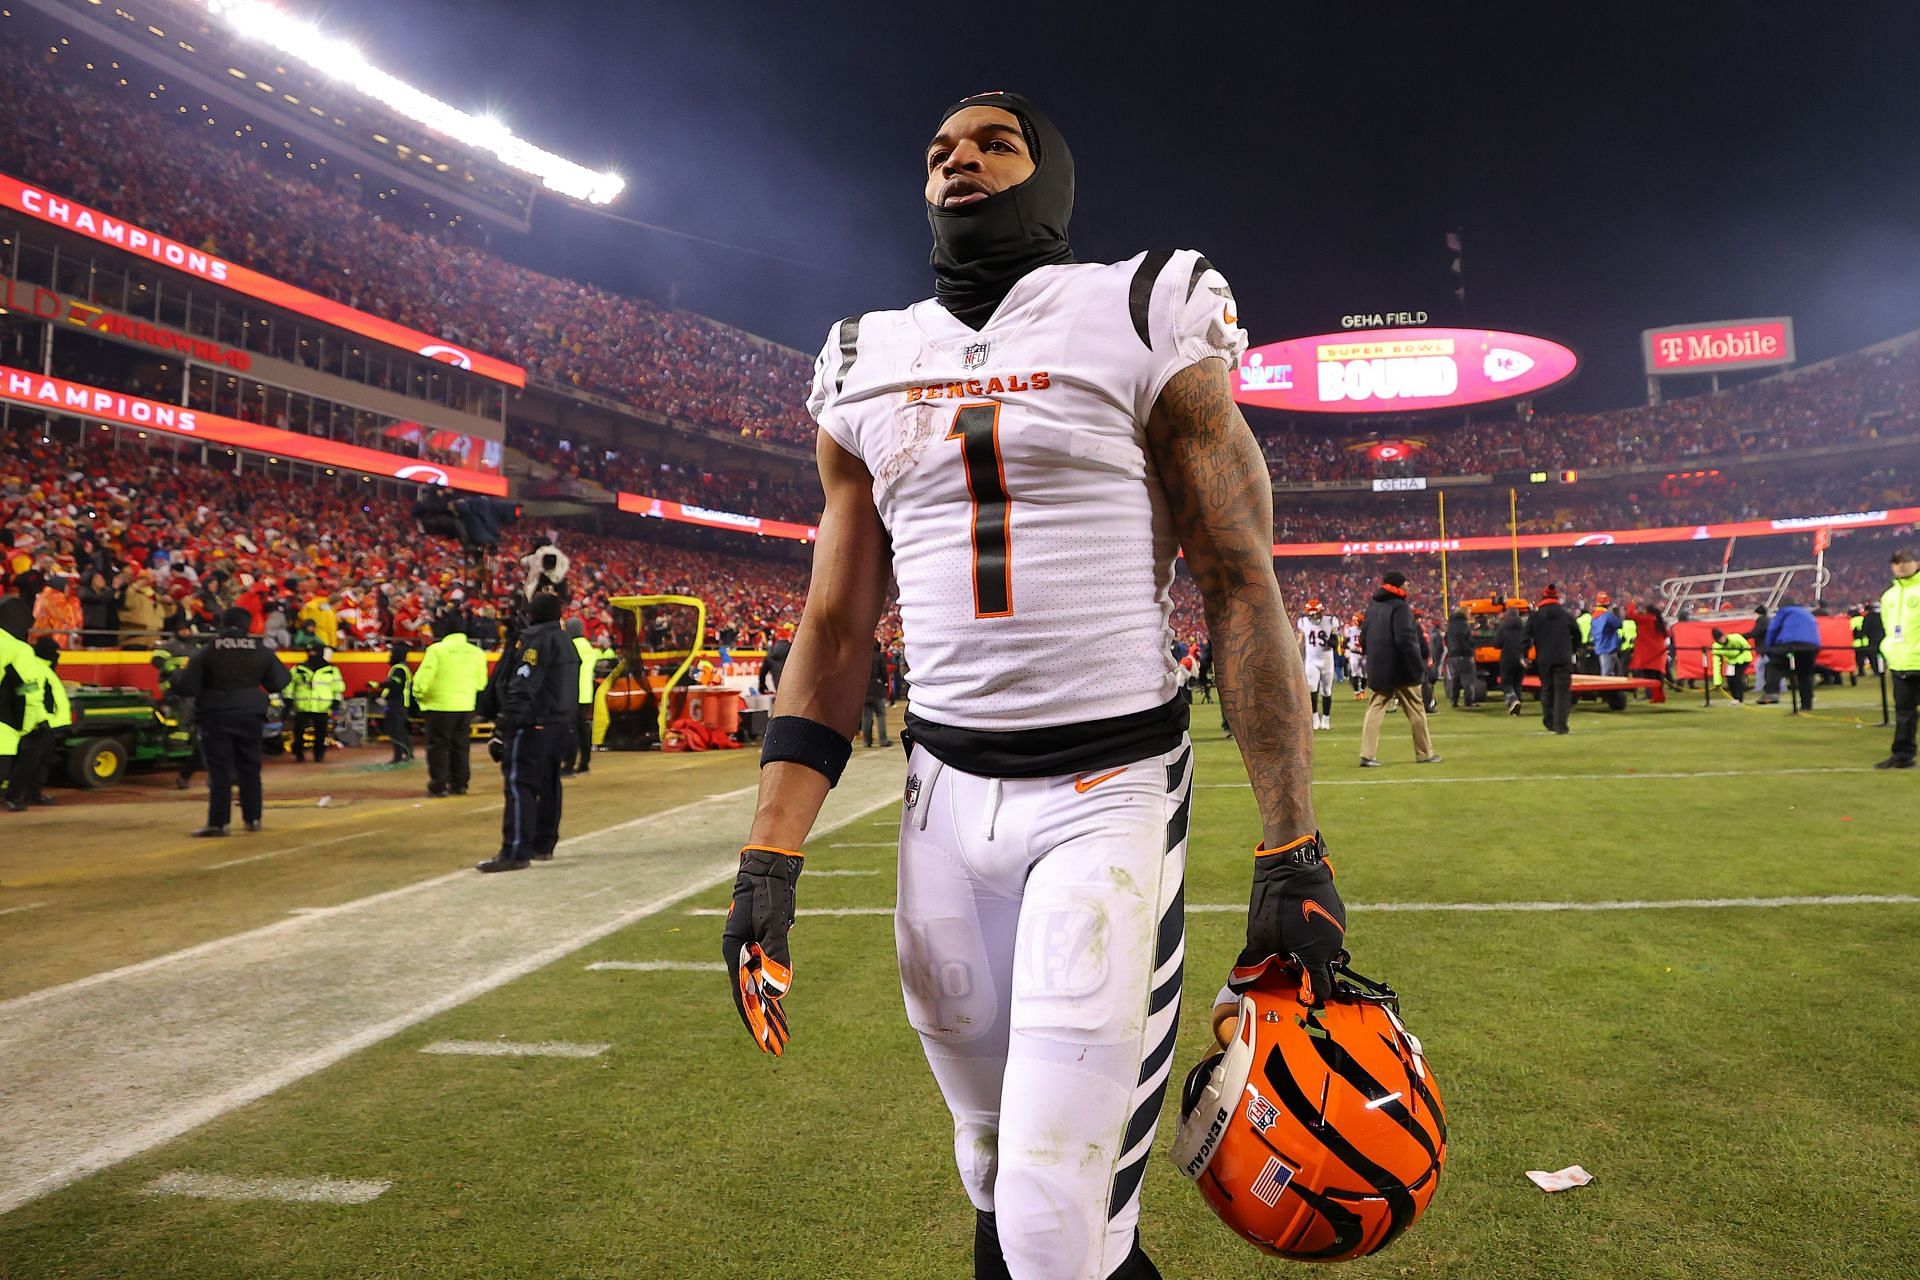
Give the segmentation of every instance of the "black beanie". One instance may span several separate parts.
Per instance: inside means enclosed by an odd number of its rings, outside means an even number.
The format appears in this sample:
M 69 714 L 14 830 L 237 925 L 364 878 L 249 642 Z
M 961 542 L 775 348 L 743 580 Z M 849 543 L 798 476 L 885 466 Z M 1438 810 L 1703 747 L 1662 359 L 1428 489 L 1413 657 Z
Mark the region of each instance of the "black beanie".
M 1384 584 L 1395 587 L 1404 587 L 1407 580 L 1405 574 L 1397 570 L 1384 573 L 1382 580 Z
M 222 627 L 239 630 L 243 632 L 250 631 L 252 624 L 252 616 L 246 608 L 236 605 L 228 608 L 220 614 L 219 622 Z
M 535 624 L 557 622 L 563 610 L 562 602 L 558 596 L 547 592 L 534 596 L 529 609 L 529 618 Z
M 935 239 L 930 259 L 936 275 L 935 297 L 946 310 L 975 330 L 983 326 L 1016 282 L 1037 267 L 1074 261 L 1067 236 L 1074 198 L 1074 165 L 1065 139 L 1040 110 L 1021 95 L 996 91 L 965 97 L 942 113 L 940 125 L 962 109 L 979 106 L 1002 109 L 1017 117 L 1035 168 L 1033 174 L 1017 185 L 966 205 L 948 210 L 928 202 L 926 212 Z

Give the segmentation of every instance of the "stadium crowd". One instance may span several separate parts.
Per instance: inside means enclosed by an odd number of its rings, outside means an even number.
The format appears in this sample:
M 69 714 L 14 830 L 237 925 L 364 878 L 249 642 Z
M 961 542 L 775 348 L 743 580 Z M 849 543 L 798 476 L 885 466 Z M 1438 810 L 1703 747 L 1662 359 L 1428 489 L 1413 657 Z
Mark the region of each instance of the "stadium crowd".
M 611 490 L 620 490 L 750 515 L 803 522 L 817 520 L 823 499 L 816 474 L 810 466 L 799 467 L 788 480 L 757 472 L 655 457 L 637 449 L 569 439 L 555 428 L 511 423 L 508 444 L 537 462 L 554 468 L 557 477 L 591 481 Z
M 238 604 L 256 616 L 258 629 L 284 648 L 320 642 L 338 649 L 380 649 L 395 641 L 423 646 L 440 611 L 462 605 L 475 617 L 475 640 L 494 646 L 500 639 L 502 603 L 479 585 L 489 578 L 504 590 L 520 581 L 519 550 L 546 541 L 550 531 L 513 528 L 514 545 L 483 566 L 451 540 L 422 539 L 413 532 L 405 498 L 198 466 L 169 448 L 100 442 L 59 443 L 16 430 L 0 442 L 0 592 L 22 595 L 33 604 L 34 630 L 70 647 L 148 646 L 181 627 L 205 633 L 223 608 Z M 709 603 L 708 643 L 761 650 L 798 623 L 809 571 L 804 560 L 685 547 L 652 538 L 560 531 L 554 536 L 572 559 L 572 609 L 597 641 L 613 633 L 611 596 L 632 593 L 688 594 Z M 1664 546 L 1567 550 L 1522 560 L 1521 594 L 1531 596 L 1552 580 L 1569 600 L 1657 600 L 1662 579 L 1718 569 L 1723 544 L 1689 543 Z M 1290 610 L 1316 597 L 1341 618 L 1360 612 L 1382 566 L 1377 556 L 1278 562 L 1277 571 Z M 1835 540 L 1827 598 L 1838 609 L 1879 596 L 1887 551 L 1906 531 L 1856 531 Z M 1512 562 L 1503 554 L 1450 556 L 1450 597 L 1503 595 L 1512 588 Z M 1440 617 L 1441 580 L 1435 556 L 1400 557 L 1415 608 L 1429 620 Z M 1198 590 L 1183 569 L 1174 580 L 1172 632 L 1184 644 L 1204 642 L 1206 627 Z M 1733 568 L 1807 559 L 1801 539 L 1742 540 Z M 902 633 L 898 612 L 889 610 L 880 630 L 891 643 Z
M 1469 425 L 1414 432 L 1421 446 L 1405 459 L 1377 463 L 1365 454 L 1368 435 L 1297 418 L 1281 429 L 1261 429 L 1261 441 L 1277 483 L 1367 480 L 1375 476 L 1484 474 L 1505 470 L 1573 470 L 1646 465 L 1685 465 L 1697 461 L 1760 456 L 1789 449 L 1920 435 L 1920 345 L 1917 341 L 1892 350 L 1858 352 L 1790 375 L 1760 380 L 1713 395 L 1697 395 L 1653 405 L 1591 414 L 1534 416 L 1517 421 L 1500 409 Z
M 89 74 L 78 61 L 11 45 L 0 49 L 0 111 L 11 123 L 0 135 L 0 168 L 70 197 L 360 309 L 524 365 L 535 377 L 604 394 L 645 409 L 732 434 L 808 442 L 814 434 L 803 407 L 812 359 L 703 317 L 528 270 L 458 239 L 404 227 L 330 188 L 293 178 L 212 137 L 199 120 L 119 88 L 105 69 Z
M 195 464 L 190 453 L 114 442 L 106 432 L 80 446 L 42 437 L 16 414 L 13 430 L 0 441 L 0 532 L 5 552 L 0 583 L 34 603 L 35 627 L 70 645 L 148 645 L 181 626 L 206 632 L 222 609 L 239 603 L 253 613 L 263 631 L 295 644 L 314 637 L 337 648 L 380 648 L 391 640 L 415 641 L 429 634 L 432 618 L 449 604 L 464 604 L 481 619 L 481 635 L 497 634 L 500 605 L 482 583 L 518 584 L 520 544 L 544 539 L 540 529 L 511 528 L 512 548 L 502 547 L 487 565 L 452 541 L 419 537 L 404 498 L 250 472 L 242 474 Z M 682 592 L 708 601 L 711 631 L 731 630 L 743 647 L 756 647 L 797 618 L 807 576 L 805 562 L 680 547 L 661 542 L 567 532 L 559 537 L 578 567 L 570 580 L 577 608 L 597 633 L 611 627 L 609 595 Z
M 73 58 L 10 47 L 0 51 L 0 109 L 19 126 L 0 133 L 0 168 L 346 303 L 523 364 L 538 378 L 586 389 L 727 434 L 810 444 L 814 433 L 802 407 L 810 373 L 809 358 L 688 312 L 527 270 L 448 233 L 403 226 L 331 188 L 290 176 L 208 132 L 192 112 L 120 85 L 104 69 L 88 72 Z M 1504 415 L 1433 431 L 1411 459 L 1381 463 L 1368 459 L 1350 429 L 1315 423 L 1258 424 L 1273 473 L 1280 483 L 1367 479 L 1376 476 L 1470 474 L 1513 468 L 1555 470 L 1640 465 L 1669 465 L 1920 433 L 1920 344 L 1864 353 L 1717 394 L 1598 414 L 1533 416 L 1517 423 Z M 582 464 L 585 478 L 650 474 L 648 459 Z M 167 145 L 130 144 L 161 126 Z

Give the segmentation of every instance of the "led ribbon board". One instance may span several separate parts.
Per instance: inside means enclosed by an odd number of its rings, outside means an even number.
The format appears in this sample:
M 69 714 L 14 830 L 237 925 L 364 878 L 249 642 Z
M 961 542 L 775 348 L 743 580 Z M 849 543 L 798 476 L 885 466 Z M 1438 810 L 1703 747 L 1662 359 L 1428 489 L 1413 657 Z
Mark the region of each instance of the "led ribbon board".
M 1245 352 L 1234 375 L 1233 399 L 1249 406 L 1303 413 L 1390 414 L 1458 408 L 1535 394 L 1569 379 L 1579 362 L 1572 349 L 1544 338 L 1502 331 L 1421 327 L 1318 335 L 1264 345 Z
M 0 172 L 0 205 L 26 216 L 320 322 L 517 388 L 527 385 L 524 368 L 361 311 L 223 259 L 215 255 L 64 198 Z
M 616 495 L 618 511 L 645 517 L 806 542 L 816 541 L 818 532 L 817 526 L 698 507 L 676 501 L 619 490 Z
M 465 491 L 505 497 L 509 482 L 499 475 L 381 451 L 246 422 L 0 365 L 0 399 L 58 414 L 86 418 L 283 457 L 384 478 L 441 485 Z
M 1910 506 L 1883 510 L 1648 528 L 1522 534 L 1516 539 L 1508 534 L 1446 538 L 1417 538 L 1281 543 L 1273 544 L 1272 553 L 1277 557 L 1425 554 L 1525 549 L 1639 545 L 1814 533 L 1819 530 L 1890 527 L 1920 522 L 1920 507 Z

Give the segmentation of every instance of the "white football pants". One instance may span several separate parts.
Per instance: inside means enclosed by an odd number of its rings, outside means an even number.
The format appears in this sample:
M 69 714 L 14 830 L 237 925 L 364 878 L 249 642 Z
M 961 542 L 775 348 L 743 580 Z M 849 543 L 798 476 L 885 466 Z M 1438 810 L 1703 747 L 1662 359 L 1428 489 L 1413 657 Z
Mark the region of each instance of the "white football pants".
M 1305 670 L 1310 694 L 1317 697 L 1331 695 L 1336 683 L 1335 662 L 1333 653 L 1324 653 L 1318 657 L 1305 662 Z
M 994 1213 L 1005 1260 L 1014 1280 L 1104 1280 L 1130 1255 L 1139 1213 L 1139 1190 L 1172 1066 L 1184 957 L 1183 885 L 1192 767 L 1190 743 L 1120 769 L 1032 780 L 989 780 L 943 765 L 920 747 L 913 752 L 901 831 L 896 937 L 906 1008 L 953 1117 L 959 1175 L 975 1208 Z

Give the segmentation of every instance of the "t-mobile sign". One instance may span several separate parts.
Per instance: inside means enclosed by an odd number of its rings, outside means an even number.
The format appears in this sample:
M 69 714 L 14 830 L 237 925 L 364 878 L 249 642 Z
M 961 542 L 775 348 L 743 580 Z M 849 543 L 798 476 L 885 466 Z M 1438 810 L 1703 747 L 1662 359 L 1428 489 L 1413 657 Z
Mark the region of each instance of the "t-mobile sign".
M 1672 326 L 1642 332 L 1646 372 L 1651 375 L 1718 373 L 1728 371 L 1789 364 L 1796 358 L 1791 317 L 1774 317 L 1712 323 Z

